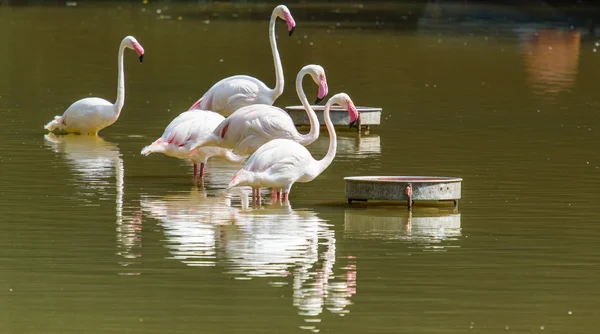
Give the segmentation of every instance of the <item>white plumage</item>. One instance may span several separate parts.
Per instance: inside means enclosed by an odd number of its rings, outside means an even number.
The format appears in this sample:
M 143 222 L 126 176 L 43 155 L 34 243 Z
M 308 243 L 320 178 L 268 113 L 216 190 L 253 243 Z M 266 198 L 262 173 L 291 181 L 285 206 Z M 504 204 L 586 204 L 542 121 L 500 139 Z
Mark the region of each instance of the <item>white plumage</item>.
M 335 156 L 337 148 L 337 137 L 330 116 L 330 108 L 334 103 L 342 105 L 349 113 L 351 125 L 355 123 L 359 115 L 353 103 L 346 93 L 338 93 L 327 102 L 324 112 L 325 121 L 330 137 L 329 150 L 323 159 L 315 160 L 306 148 L 293 140 L 285 139 L 275 139 L 261 146 L 248 160 L 245 165 L 233 178 L 229 184 L 229 188 L 240 186 L 251 186 L 258 195 L 259 189 L 264 187 L 273 188 L 276 197 L 282 190 L 284 200 L 287 200 L 292 185 L 296 182 L 310 182 L 323 172 L 331 163 Z
M 302 80 L 305 75 L 310 75 L 319 87 L 318 94 L 318 100 L 322 99 L 328 92 L 327 84 L 324 69 L 318 65 L 307 65 L 297 74 L 296 85 L 297 93 L 307 113 L 311 126 L 310 131 L 307 135 L 299 133 L 293 121 L 287 112 L 279 108 L 265 104 L 256 104 L 240 108 L 222 122 L 211 134 L 201 138 L 193 145 L 193 149 L 209 146 L 216 146 L 233 150 L 239 155 L 250 155 L 262 145 L 274 139 L 281 138 L 289 139 L 304 145 L 308 145 L 317 139 L 320 131 L 317 117 L 314 111 L 310 106 L 302 87 Z
M 241 161 L 244 157 L 238 157 L 229 150 L 217 147 L 204 147 L 198 150 L 192 155 L 189 154 L 191 146 L 198 138 L 212 132 L 218 124 L 224 120 L 224 117 L 212 111 L 200 110 L 190 110 L 182 113 L 174 119 L 166 128 L 162 136 L 155 141 L 150 145 L 143 148 L 140 154 L 147 155 L 154 153 L 161 153 L 173 157 L 181 159 L 191 159 L 194 165 L 194 178 L 197 178 L 198 166 L 200 162 L 200 177 L 203 177 L 204 169 L 204 165 L 211 156 L 220 156 L 232 161 L 237 162 Z
M 144 53 L 144 49 L 133 36 L 127 36 L 122 41 L 119 48 L 118 59 L 118 84 L 116 101 L 114 104 L 104 99 L 94 97 L 81 99 L 75 102 L 60 116 L 55 116 L 53 120 L 47 123 L 44 127 L 47 131 L 54 132 L 89 134 L 94 135 L 104 128 L 108 127 L 117 120 L 124 105 L 125 93 L 125 89 L 123 63 L 123 56 L 125 48 L 133 49 L 137 54 L 142 63 Z
M 254 104 L 265 104 L 272 105 L 276 99 L 281 94 L 275 95 L 269 87 L 268 87 L 261 81 L 253 77 L 245 75 L 237 75 L 232 77 L 226 78 L 218 82 L 209 89 L 202 98 L 195 103 L 190 109 L 212 110 L 226 116 L 231 114 L 238 109 L 242 107 Z
M 275 35 L 275 24 L 278 17 L 287 23 L 289 33 L 290 37 L 296 24 L 288 8 L 284 5 L 280 5 L 275 7 L 272 13 L 269 26 L 269 37 L 274 60 L 276 79 L 276 84 L 274 89 L 269 88 L 261 81 L 253 77 L 246 75 L 239 75 L 233 76 L 223 79 L 216 83 L 197 101 L 190 108 L 190 110 L 195 109 L 210 110 L 228 116 L 238 109 L 245 106 L 253 104 L 263 104 L 272 105 L 277 98 L 283 93 L 284 85 L 284 80 L 283 69 L 277 47 Z

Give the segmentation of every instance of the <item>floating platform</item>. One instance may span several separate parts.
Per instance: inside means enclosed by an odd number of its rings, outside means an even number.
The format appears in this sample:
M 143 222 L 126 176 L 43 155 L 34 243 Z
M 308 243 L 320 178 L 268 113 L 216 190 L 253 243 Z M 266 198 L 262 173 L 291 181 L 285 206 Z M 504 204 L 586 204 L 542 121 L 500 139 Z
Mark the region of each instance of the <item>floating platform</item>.
M 367 202 L 368 200 L 407 201 L 409 209 L 412 208 L 414 201 L 452 201 L 455 207 L 458 207 L 458 202 L 461 197 L 461 186 L 462 178 L 448 177 L 412 176 L 356 176 L 352 177 L 345 177 L 345 193 L 349 204 L 355 201 Z
M 359 114 L 357 127 L 358 131 L 368 134 L 372 125 L 380 125 L 382 108 L 359 106 L 355 106 Z M 285 107 L 286 112 L 291 116 L 296 126 L 306 126 L 310 125 L 307 113 L 302 105 L 295 106 L 289 106 Z M 350 121 L 347 110 L 340 106 L 335 105 L 331 107 L 330 112 L 331 119 L 334 126 L 348 126 Z M 323 115 L 324 107 L 323 105 L 313 105 L 311 106 L 317 115 L 320 125 L 325 126 Z

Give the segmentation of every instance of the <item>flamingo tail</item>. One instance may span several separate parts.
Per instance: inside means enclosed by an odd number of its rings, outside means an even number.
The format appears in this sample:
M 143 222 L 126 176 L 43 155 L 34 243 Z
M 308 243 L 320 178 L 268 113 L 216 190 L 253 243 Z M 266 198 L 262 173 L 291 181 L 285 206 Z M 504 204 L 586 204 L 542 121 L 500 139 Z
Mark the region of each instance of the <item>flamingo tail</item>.
M 43 128 L 49 131 L 52 132 L 56 130 L 64 130 L 64 121 L 62 116 L 55 116 L 53 120 L 47 123 Z

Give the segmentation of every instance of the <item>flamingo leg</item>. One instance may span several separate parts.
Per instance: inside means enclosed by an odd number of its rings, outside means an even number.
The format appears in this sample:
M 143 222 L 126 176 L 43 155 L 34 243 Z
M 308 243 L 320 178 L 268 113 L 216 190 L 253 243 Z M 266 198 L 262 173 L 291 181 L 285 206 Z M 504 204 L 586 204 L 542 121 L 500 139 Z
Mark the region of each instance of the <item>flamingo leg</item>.
M 198 166 L 197 163 L 194 162 L 193 165 L 194 169 L 193 170 L 193 178 L 196 179 L 197 177 L 198 170 Z
M 204 176 L 205 167 L 205 164 L 203 163 L 201 163 L 200 166 L 200 172 L 199 176 L 202 180 Z
M 282 188 L 283 197 L 283 201 L 287 202 L 289 199 L 289 194 L 291 190 L 291 188 L 293 184 L 290 184 L 283 189 Z
M 279 189 L 273 188 L 272 189 L 272 204 L 276 204 L 277 202 L 281 200 L 281 194 Z

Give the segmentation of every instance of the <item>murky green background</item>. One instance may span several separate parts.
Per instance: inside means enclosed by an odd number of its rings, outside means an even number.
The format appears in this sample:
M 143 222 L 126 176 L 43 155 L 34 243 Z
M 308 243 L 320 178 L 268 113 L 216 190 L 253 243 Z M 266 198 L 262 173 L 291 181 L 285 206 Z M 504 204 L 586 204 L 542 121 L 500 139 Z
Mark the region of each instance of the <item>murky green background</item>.
M 245 20 L 246 9 L 217 4 L 220 17 L 205 15 L 213 9 L 204 5 L 145 5 L 137 4 L 82 5 L 78 7 L 0 7 L 0 301 L 0 333 L 212 333 L 241 332 L 429 333 L 504 332 L 595 333 L 600 325 L 599 190 L 600 183 L 598 82 L 600 65 L 594 39 L 585 28 L 570 30 L 567 24 L 520 23 L 449 19 L 437 5 L 401 10 L 397 17 L 408 24 L 391 27 L 376 21 L 322 20 L 329 15 L 360 14 L 361 7 L 308 9 L 290 6 L 298 25 L 294 36 L 288 39 L 282 21 L 276 26 L 287 85 L 276 106 L 298 105 L 293 85 L 295 75 L 304 64 L 317 63 L 326 68 L 331 95 L 344 91 L 359 105 L 383 107 L 382 124 L 366 136 L 342 130 L 335 162 L 314 182 L 294 185 L 290 206 L 271 205 L 246 207 L 239 190 L 224 192 L 225 185 L 240 166 L 215 159 L 209 161 L 205 189 L 193 187 L 190 164 L 164 156 L 140 156 L 141 148 L 160 136 L 165 126 L 220 78 L 247 72 L 274 86 L 274 73 L 267 35 L 270 5 Z M 431 175 L 463 177 L 463 198 L 459 209 L 416 207 L 410 219 L 404 207 L 345 204 L 343 175 Z M 45 137 L 44 124 L 79 98 L 91 95 L 114 100 L 116 88 L 116 52 L 121 38 L 134 34 L 147 51 L 142 66 L 130 50 L 125 56 L 127 102 L 119 120 L 96 137 Z M 325 153 L 329 139 L 325 136 L 308 148 L 318 157 Z M 316 93 L 316 86 L 307 81 L 305 88 Z

